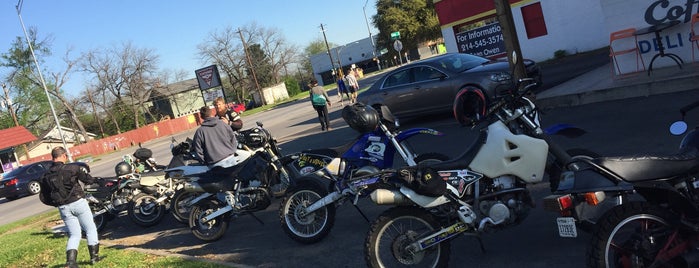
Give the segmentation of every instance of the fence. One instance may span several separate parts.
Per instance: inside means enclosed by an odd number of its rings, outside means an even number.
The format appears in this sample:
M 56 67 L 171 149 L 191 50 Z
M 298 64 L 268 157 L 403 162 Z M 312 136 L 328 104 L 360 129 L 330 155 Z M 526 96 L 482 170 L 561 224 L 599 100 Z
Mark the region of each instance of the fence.
M 90 142 L 71 147 L 69 149 L 74 160 L 84 156 L 90 155 L 94 156 L 128 147 L 157 138 L 164 137 L 177 133 L 191 129 L 199 125 L 200 121 L 197 113 L 196 114 L 186 116 L 154 123 L 144 126 L 140 128 L 98 140 L 91 140 Z M 51 160 L 51 153 L 21 161 L 22 165 L 43 160 Z

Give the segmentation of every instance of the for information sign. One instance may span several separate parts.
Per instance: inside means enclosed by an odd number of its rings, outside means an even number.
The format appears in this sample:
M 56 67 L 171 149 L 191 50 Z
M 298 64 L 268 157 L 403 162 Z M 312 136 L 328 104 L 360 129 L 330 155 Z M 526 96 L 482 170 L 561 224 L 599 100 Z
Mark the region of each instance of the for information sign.
M 458 48 L 460 53 L 465 53 L 488 58 L 495 57 L 506 53 L 506 50 L 501 28 L 498 22 L 496 22 L 485 26 L 459 33 L 455 35 Z

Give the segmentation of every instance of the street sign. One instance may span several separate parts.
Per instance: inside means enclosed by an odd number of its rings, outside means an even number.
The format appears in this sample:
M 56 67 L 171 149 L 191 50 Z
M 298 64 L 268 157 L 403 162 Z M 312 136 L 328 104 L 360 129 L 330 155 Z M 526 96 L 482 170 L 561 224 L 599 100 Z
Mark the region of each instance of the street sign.
M 400 32 L 398 31 L 394 32 L 393 31 L 390 35 L 390 39 L 392 40 L 395 40 L 400 39 Z
M 400 52 L 402 50 L 403 46 L 401 41 L 399 40 L 395 40 L 393 44 L 393 48 L 398 52 Z

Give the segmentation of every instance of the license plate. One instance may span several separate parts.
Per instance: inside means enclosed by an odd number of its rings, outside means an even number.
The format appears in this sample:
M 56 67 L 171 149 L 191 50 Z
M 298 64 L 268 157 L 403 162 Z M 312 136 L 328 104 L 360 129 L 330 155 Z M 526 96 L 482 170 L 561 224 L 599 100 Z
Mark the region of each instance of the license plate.
M 562 237 L 569 237 L 573 238 L 577 237 L 577 230 L 574 218 L 570 217 L 561 217 L 557 218 L 557 223 L 559 231 L 559 235 Z

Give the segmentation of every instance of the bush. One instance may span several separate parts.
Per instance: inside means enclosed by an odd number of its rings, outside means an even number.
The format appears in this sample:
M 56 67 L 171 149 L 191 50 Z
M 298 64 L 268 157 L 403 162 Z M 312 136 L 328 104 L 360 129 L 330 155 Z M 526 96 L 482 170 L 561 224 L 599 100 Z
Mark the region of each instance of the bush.
M 568 53 L 564 50 L 556 50 L 554 53 L 554 59 L 559 59 L 564 57 L 568 55 Z
M 294 96 L 302 92 L 298 82 L 295 78 L 291 77 L 286 77 L 284 80 L 285 85 L 287 89 L 289 96 Z

